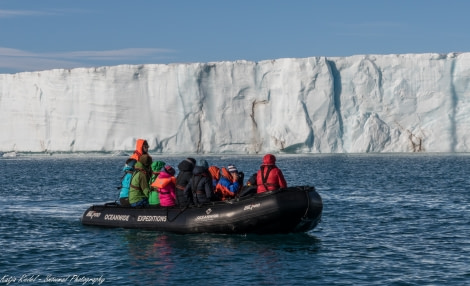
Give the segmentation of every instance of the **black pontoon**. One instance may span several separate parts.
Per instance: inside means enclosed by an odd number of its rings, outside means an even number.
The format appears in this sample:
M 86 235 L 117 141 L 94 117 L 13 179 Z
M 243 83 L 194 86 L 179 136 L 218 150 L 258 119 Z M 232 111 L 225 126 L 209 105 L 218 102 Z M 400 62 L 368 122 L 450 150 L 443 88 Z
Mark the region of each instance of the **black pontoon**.
M 202 206 L 168 207 L 153 206 L 140 208 L 122 207 L 115 203 L 108 203 L 101 205 L 93 205 L 86 210 L 81 219 L 82 224 L 94 226 L 120 228 L 135 228 L 177 233 L 215 233 L 238 234 L 253 233 L 264 234 L 305 232 L 314 229 L 320 221 L 323 207 L 322 199 L 313 186 L 297 186 L 241 197 L 219 202 L 211 202 Z

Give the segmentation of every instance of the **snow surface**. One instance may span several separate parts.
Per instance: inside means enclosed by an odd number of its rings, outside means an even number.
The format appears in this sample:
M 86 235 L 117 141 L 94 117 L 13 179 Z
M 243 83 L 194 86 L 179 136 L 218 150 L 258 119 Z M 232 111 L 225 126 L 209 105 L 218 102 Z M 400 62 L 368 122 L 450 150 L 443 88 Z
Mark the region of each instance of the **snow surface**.
M 72 152 L 133 150 L 136 138 L 148 139 L 152 153 L 234 153 L 251 154 L 271 152 L 310 153 L 415 152 L 470 152 L 470 53 L 443 54 L 368 55 L 336 58 L 321 57 L 280 59 L 257 62 L 246 61 L 178 64 L 127 65 L 92 68 L 61 69 L 13 74 L 0 74 L 0 152 Z

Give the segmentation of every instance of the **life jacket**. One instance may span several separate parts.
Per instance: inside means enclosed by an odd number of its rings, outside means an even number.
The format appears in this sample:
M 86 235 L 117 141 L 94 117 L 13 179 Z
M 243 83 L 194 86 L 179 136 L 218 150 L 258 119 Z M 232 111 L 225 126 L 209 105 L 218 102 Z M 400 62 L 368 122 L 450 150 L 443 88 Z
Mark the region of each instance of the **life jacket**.
M 217 182 L 220 178 L 220 169 L 216 166 L 210 166 L 208 169 L 213 179 L 217 180 Z
M 215 192 L 219 198 L 223 201 L 228 199 L 236 197 L 235 196 L 235 194 L 231 192 L 230 192 L 228 188 L 220 184 L 217 184 Z
M 152 185 L 158 177 L 159 174 L 161 169 L 165 166 L 165 162 L 161 161 L 154 161 L 156 162 L 152 162 L 151 168 L 152 170 L 152 174 L 149 182 L 150 188 L 149 198 L 148 200 L 150 205 L 156 205 L 160 204 L 160 200 L 158 192 L 158 190 Z
M 151 187 L 155 188 L 160 193 L 165 194 L 169 194 L 169 192 L 162 191 L 167 185 L 171 183 L 175 184 L 176 182 L 176 178 L 173 176 L 167 178 L 157 177 L 157 178 L 151 185 Z
M 261 166 L 261 173 L 260 171 L 261 176 L 261 180 L 266 190 L 273 190 L 279 188 L 279 184 L 275 183 L 268 183 L 267 180 L 272 169 L 273 169 L 274 165 L 269 165 L 265 166 Z M 266 171 L 265 173 L 265 169 L 267 169 Z
M 176 200 L 175 187 L 174 189 L 176 178 L 170 174 L 166 172 L 162 171 L 155 181 L 156 182 L 152 183 L 153 187 L 156 188 L 159 195 L 160 205 L 166 207 L 173 206 L 176 204 Z
M 276 189 L 283 188 L 287 187 L 287 184 L 285 180 L 281 170 L 274 165 L 261 165 L 260 169 L 257 174 L 257 193 L 261 193 L 267 191 L 271 191 Z
M 230 183 L 232 183 L 233 179 L 231 175 L 225 167 L 220 168 L 220 179 L 216 186 L 215 192 L 216 194 L 222 201 L 225 200 L 235 197 L 235 193 L 230 191 L 228 187 L 224 185 L 224 181 L 226 181 Z

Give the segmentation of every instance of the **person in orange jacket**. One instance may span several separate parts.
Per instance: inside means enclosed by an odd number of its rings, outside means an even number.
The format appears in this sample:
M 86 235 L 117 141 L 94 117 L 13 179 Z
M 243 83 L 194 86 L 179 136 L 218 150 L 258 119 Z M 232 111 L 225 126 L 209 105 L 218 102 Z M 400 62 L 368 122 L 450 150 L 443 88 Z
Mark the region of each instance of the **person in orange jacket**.
M 220 178 L 220 171 L 219 167 L 213 165 L 209 167 L 208 170 L 210 172 L 212 179 L 212 184 L 214 189 L 215 189 L 218 182 Z
M 230 169 L 224 167 L 220 168 L 220 178 L 216 186 L 216 193 L 217 197 L 221 198 L 221 200 L 226 200 L 235 197 L 239 190 L 241 186 L 240 187 L 239 181 L 238 172 L 235 166 L 230 166 Z
M 134 159 L 137 161 L 139 161 L 140 157 L 145 154 L 148 154 L 149 146 L 148 142 L 146 140 L 142 139 L 137 139 L 136 144 L 135 150 L 131 156 L 130 155 L 130 159 Z

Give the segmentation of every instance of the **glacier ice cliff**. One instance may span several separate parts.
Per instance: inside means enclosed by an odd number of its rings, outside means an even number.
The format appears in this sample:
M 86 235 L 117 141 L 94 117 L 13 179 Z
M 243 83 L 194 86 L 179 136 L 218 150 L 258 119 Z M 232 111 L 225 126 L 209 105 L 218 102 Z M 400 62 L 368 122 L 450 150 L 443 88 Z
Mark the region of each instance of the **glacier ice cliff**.
M 470 53 L 445 54 L 361 55 L 338 58 L 320 57 L 279 59 L 257 62 L 246 61 L 176 64 L 124 65 L 107 67 L 63 69 L 0 75 L 0 152 L 72 152 L 133 150 L 137 138 L 148 139 L 152 153 L 231 153 L 252 154 L 270 152 L 309 153 L 419 152 L 470 152 Z

